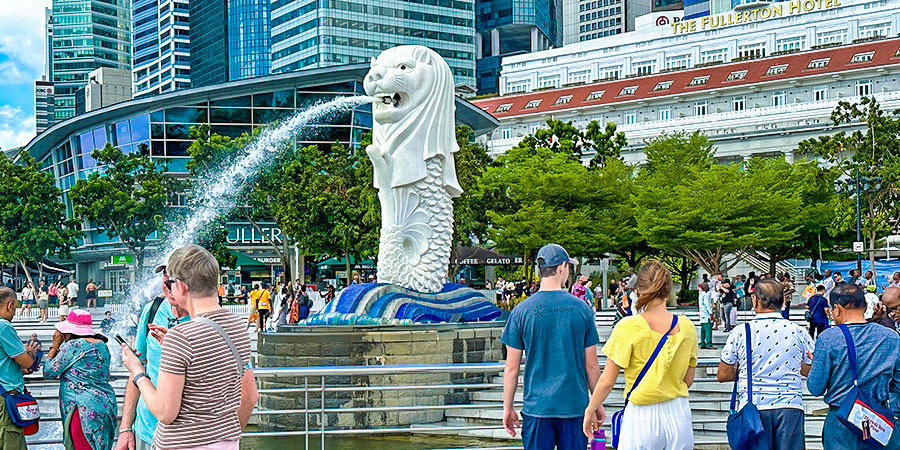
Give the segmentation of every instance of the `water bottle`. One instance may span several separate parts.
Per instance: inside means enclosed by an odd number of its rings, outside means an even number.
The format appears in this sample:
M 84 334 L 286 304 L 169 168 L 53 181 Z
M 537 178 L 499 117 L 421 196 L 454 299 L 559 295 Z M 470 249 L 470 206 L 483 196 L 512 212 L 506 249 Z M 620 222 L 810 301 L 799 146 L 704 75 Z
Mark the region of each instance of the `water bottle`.
M 606 450 L 606 440 L 604 430 L 600 429 L 601 430 L 595 430 L 594 433 L 590 448 L 592 450 Z

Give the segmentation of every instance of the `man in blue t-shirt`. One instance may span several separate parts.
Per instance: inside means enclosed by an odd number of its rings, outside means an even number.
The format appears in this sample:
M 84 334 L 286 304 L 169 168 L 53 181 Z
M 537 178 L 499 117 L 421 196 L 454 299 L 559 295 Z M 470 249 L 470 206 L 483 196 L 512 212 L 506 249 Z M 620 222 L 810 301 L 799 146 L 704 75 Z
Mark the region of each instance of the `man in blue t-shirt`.
M 537 265 L 542 279 L 539 291 L 515 307 L 508 320 L 501 341 L 508 347 L 504 373 L 503 414 L 504 427 L 511 436 L 516 437 L 515 427 L 520 426 L 519 418 L 513 406 L 523 352 L 527 355 L 524 379 L 524 405 L 522 411 L 522 438 L 525 450 L 584 450 L 588 442 L 582 431 L 582 421 L 589 399 L 589 389 L 593 389 L 599 379 L 600 371 L 596 349 L 599 339 L 594 322 L 594 313 L 591 307 L 568 292 L 564 286 L 569 277 L 570 265 L 576 263 L 560 245 L 548 244 L 541 248 L 537 255 Z
M 34 356 L 39 348 L 40 344 L 33 341 L 24 346 L 10 320 L 14 319 L 18 302 L 15 292 L 7 287 L 0 287 L 0 385 L 5 390 L 22 393 L 24 389 L 24 381 L 23 372 L 34 364 Z M 4 401 L 0 401 L 0 446 L 4 450 L 10 450 L 27 449 L 23 429 L 12 423 Z

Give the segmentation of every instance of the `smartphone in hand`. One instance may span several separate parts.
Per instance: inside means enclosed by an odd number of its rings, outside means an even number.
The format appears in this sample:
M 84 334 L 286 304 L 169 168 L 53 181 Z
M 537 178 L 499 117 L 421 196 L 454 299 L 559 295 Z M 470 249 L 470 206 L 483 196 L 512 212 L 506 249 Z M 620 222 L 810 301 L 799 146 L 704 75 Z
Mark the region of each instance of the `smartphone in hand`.
M 125 345 L 130 351 L 136 355 L 137 355 L 137 352 L 129 345 L 127 343 L 124 338 L 121 337 L 121 335 L 117 334 L 114 337 L 118 343 L 119 342 L 121 345 Z

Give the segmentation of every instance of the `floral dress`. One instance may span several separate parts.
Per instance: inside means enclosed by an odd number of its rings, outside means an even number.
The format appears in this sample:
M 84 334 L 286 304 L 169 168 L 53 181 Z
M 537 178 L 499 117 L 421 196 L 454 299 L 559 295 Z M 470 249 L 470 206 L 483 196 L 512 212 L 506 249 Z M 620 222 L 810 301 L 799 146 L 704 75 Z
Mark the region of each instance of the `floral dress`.
M 43 372 L 45 377 L 60 378 L 60 408 L 64 422 L 64 433 L 67 443 L 71 441 L 68 431 L 76 406 L 81 419 L 82 429 L 93 450 L 110 450 L 113 446 L 115 437 L 117 405 L 114 391 L 109 382 L 110 366 L 110 352 L 105 342 L 92 343 L 84 339 L 72 339 L 62 344 L 56 357 L 44 361 Z

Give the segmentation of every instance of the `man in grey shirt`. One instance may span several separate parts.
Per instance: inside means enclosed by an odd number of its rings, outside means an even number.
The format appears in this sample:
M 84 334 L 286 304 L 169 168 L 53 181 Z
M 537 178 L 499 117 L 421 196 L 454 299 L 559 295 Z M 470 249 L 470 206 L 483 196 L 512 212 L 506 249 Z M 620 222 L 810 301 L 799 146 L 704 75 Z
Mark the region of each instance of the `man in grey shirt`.
M 896 417 L 900 411 L 897 399 L 900 394 L 900 359 L 896 353 L 900 345 L 900 337 L 897 333 L 875 323 L 867 323 L 865 319 L 866 304 L 862 290 L 855 284 L 844 284 L 835 287 L 831 294 L 832 318 L 839 325 L 846 325 L 852 336 L 857 356 L 858 388 L 873 400 L 892 410 Z M 816 343 L 811 370 L 806 383 L 811 394 L 817 396 L 824 395 L 824 401 L 830 408 L 823 429 L 823 442 L 825 450 L 851 450 L 872 448 L 837 419 L 836 413 L 854 383 L 849 365 L 848 348 L 842 331 L 836 326 L 823 331 Z M 900 431 L 895 430 L 890 443 L 885 448 L 895 449 L 900 448 Z

